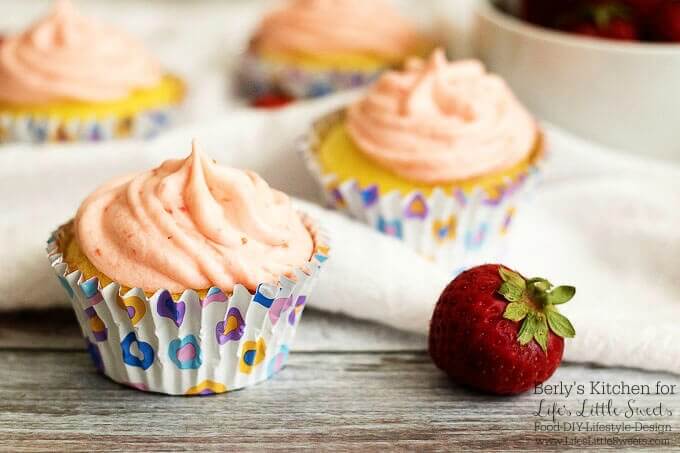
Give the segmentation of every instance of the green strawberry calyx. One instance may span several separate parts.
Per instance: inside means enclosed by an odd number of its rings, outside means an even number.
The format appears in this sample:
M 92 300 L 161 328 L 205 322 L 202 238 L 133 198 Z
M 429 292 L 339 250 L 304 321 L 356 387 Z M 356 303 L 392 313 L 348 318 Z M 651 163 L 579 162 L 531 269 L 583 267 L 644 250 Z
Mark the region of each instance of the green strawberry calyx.
M 615 2 L 606 3 L 586 6 L 585 12 L 594 22 L 598 28 L 604 28 L 611 24 L 610 23 L 616 19 L 620 19 L 629 20 L 631 15 L 629 10 L 625 5 Z
M 526 279 L 520 275 L 502 266 L 499 266 L 499 274 L 503 281 L 498 291 L 509 303 L 506 307 L 503 316 L 506 319 L 517 322 L 523 321 L 518 334 L 518 342 L 523 346 L 528 344 L 535 339 L 545 353 L 547 350 L 549 330 L 562 338 L 571 338 L 575 336 L 575 329 L 569 320 L 558 311 L 557 305 L 564 304 L 574 297 L 576 290 L 573 286 L 554 286 L 547 280 L 543 278 L 536 278 Z

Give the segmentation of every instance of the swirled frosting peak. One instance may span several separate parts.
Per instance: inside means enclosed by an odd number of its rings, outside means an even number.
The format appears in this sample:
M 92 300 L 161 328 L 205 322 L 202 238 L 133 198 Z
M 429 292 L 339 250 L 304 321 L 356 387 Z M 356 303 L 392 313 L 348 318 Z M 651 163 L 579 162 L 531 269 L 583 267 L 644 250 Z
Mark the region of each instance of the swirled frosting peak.
M 527 157 L 534 147 L 537 131 L 534 119 L 518 101 L 501 78 L 487 73 L 481 63 L 470 60 L 449 63 L 442 50 L 436 50 L 427 61 L 413 59 L 408 62 L 404 71 L 390 71 L 384 74 L 362 99 L 348 108 L 347 127 L 351 138 L 366 156 L 403 178 L 422 183 L 445 183 L 473 177 L 509 167 Z
M 377 56 L 392 59 L 405 57 L 419 45 L 421 38 L 414 25 L 403 17 L 385 0 L 290 0 L 283 8 L 273 11 L 263 19 L 257 32 L 255 41 L 258 49 L 263 50 L 313 55 L 328 53 L 354 53 Z
M 81 15 L 75 10 L 69 0 L 58 0 L 50 14 L 33 25 L 23 33 L 7 37 L 0 45 L 0 102 L 23 104 L 40 104 L 62 100 L 93 101 L 106 101 L 124 98 L 134 89 L 152 86 L 160 80 L 162 74 L 158 63 L 143 48 L 139 43 L 122 32 Z
M 168 160 L 158 168 L 112 181 L 98 189 L 83 202 L 75 218 L 76 240 L 82 252 L 100 272 L 123 285 L 153 291 L 164 288 L 176 293 L 189 289 L 203 289 L 215 286 L 230 292 L 236 284 L 242 284 L 252 291 L 260 282 L 276 282 L 282 275 L 290 276 L 310 259 L 313 249 L 313 239 L 286 195 L 270 188 L 256 173 L 218 165 L 202 153 L 195 143 L 192 154 L 184 160 Z

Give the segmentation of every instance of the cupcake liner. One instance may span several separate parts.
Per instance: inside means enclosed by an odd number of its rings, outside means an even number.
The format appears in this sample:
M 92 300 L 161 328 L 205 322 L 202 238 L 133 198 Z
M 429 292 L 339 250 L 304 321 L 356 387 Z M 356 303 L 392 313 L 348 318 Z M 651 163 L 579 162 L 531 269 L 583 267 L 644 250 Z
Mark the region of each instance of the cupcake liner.
M 327 115 L 314 123 L 310 132 L 300 142 L 300 148 L 309 169 L 319 184 L 329 206 L 342 211 L 384 233 L 399 239 L 423 256 L 447 267 L 454 275 L 471 266 L 484 262 L 499 260 L 505 252 L 506 238 L 520 201 L 537 184 L 540 168 L 535 164 L 529 166 L 527 170 L 514 178 L 508 177 L 491 192 L 481 187 L 466 191 L 461 189 L 445 190 L 437 188 L 428 195 L 417 190 L 405 195 L 396 190 L 381 194 L 377 185 L 361 186 L 355 179 L 341 180 L 337 175 L 323 171 L 315 154 L 327 131 L 345 116 L 340 110 Z
M 203 299 L 195 290 L 185 290 L 176 301 L 166 289 L 159 290 L 149 297 L 139 287 L 122 292 L 120 284 L 115 282 L 102 288 L 97 277 L 85 280 L 80 271 L 69 269 L 58 246 L 58 229 L 47 243 L 47 254 L 52 267 L 68 295 L 85 338 L 86 347 L 97 370 L 114 381 L 140 390 L 175 395 L 203 395 L 226 392 L 249 386 L 270 378 L 285 365 L 291 343 L 308 297 L 317 279 L 318 274 L 329 253 L 325 235 L 315 229 L 309 218 L 303 216 L 305 223 L 315 240 L 315 251 L 309 262 L 295 272 L 295 280 L 283 277 L 275 284 L 261 283 L 253 295 L 243 285 L 236 285 L 231 296 L 216 288 L 210 288 Z
M 311 98 L 325 95 L 335 92 L 355 88 L 366 85 L 374 81 L 386 68 L 373 71 L 356 71 L 331 69 L 327 70 L 309 70 L 296 65 L 282 63 L 268 60 L 252 52 L 246 52 L 241 59 L 239 68 L 237 72 L 237 83 L 240 96 L 250 99 L 256 99 L 262 96 L 274 93 L 283 93 L 294 98 Z
M 144 110 L 128 116 L 113 116 L 101 118 L 61 118 L 57 115 L 33 114 L 21 114 L 0 111 L 0 143 L 20 142 L 37 144 L 67 142 L 93 142 L 114 139 L 139 138 L 147 139 L 156 135 L 171 124 L 177 116 L 178 108 L 174 105 Z

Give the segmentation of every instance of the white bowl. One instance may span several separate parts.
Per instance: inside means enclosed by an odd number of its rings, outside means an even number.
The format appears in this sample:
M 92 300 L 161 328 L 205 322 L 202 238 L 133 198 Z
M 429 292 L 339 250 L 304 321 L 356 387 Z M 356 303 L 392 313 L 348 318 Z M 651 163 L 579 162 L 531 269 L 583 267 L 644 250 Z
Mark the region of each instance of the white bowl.
M 668 44 L 622 42 L 577 36 L 532 25 L 499 10 L 488 0 L 479 0 L 476 12 L 475 46 L 477 53 L 490 69 L 504 77 L 521 100 L 539 117 L 564 127 L 584 137 L 615 147 L 651 156 L 680 160 L 680 45 Z

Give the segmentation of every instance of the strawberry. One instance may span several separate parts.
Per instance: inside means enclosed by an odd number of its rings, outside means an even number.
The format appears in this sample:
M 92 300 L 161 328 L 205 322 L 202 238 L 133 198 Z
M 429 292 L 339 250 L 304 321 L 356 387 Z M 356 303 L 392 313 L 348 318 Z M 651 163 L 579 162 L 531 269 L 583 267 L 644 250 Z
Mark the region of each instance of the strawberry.
M 611 39 L 633 41 L 638 40 L 638 30 L 636 25 L 629 20 L 621 18 L 612 18 L 606 23 L 599 26 L 598 31 L 599 36 Z
M 680 42 L 680 1 L 676 0 L 665 0 L 652 19 L 652 30 L 653 36 L 657 39 L 665 41 Z
M 569 300 L 575 295 L 575 288 L 568 286 L 553 287 L 547 280 L 540 278 L 526 279 L 516 272 L 497 264 L 486 264 L 463 272 L 448 285 L 437 302 L 431 322 L 429 340 L 429 352 L 435 364 L 458 383 L 489 393 L 505 395 L 521 393 L 548 379 L 560 364 L 564 348 L 564 339 L 575 336 L 574 328 L 567 318 L 559 313 L 556 306 Z
M 587 36 L 623 40 L 637 40 L 639 36 L 638 23 L 631 9 L 621 0 L 584 0 L 573 8 L 566 10 L 555 19 L 555 27 L 568 32 Z
M 593 24 L 589 22 L 582 22 L 578 23 L 568 26 L 565 30 L 575 34 L 578 34 L 584 36 L 599 37 L 599 32 L 597 27 Z
M 576 0 L 524 0 L 521 5 L 521 16 L 526 20 L 532 23 L 543 26 L 550 27 L 554 26 L 555 18 L 574 7 L 579 2 Z
M 257 98 L 252 101 L 252 106 L 258 108 L 273 109 L 282 107 L 292 102 L 294 100 L 286 95 L 280 94 L 267 94 Z
M 630 9 L 637 18 L 644 19 L 651 17 L 658 9 L 663 2 L 663 0 L 624 0 L 624 2 Z

